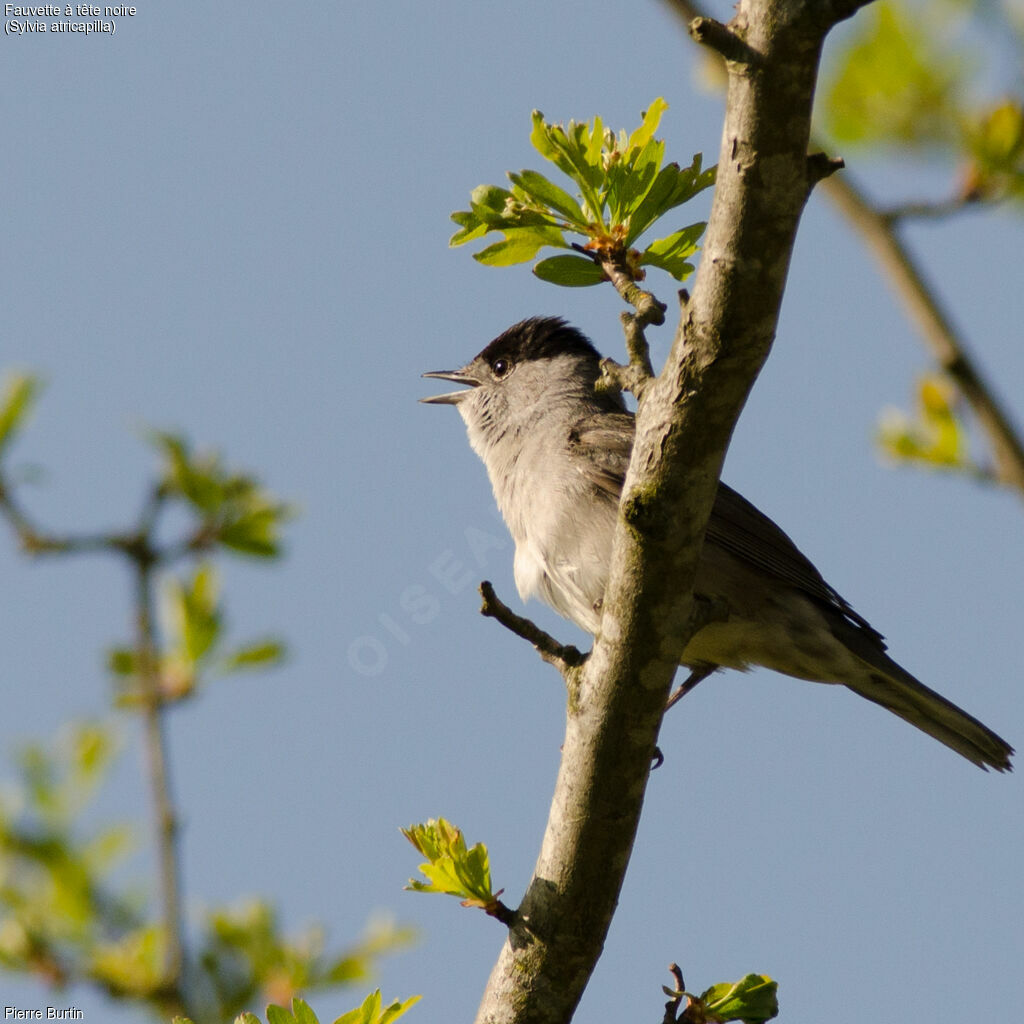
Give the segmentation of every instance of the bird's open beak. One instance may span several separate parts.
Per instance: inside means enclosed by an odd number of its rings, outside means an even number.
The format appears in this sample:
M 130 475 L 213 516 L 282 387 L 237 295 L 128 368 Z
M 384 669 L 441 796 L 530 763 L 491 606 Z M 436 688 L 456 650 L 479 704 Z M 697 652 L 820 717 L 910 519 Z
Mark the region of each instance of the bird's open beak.
M 434 371 L 421 374 L 425 378 L 439 379 L 465 385 L 471 388 L 479 386 L 479 380 L 463 371 Z M 427 404 L 459 404 L 471 391 L 461 390 L 444 394 L 422 398 L 420 402 Z

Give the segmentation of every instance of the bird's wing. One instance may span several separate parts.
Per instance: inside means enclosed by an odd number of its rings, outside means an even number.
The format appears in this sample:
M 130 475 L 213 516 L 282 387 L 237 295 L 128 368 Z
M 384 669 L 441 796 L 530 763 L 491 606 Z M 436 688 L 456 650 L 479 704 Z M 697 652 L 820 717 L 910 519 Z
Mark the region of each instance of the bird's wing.
M 570 448 L 578 457 L 572 461 L 593 485 L 617 502 L 622 489 L 631 454 L 635 429 L 634 417 L 628 413 L 616 413 L 608 412 L 585 417 L 576 422 L 570 430 L 569 439 Z
M 834 590 L 782 529 L 737 492 L 724 483 L 720 483 L 707 528 L 706 541 L 716 545 L 744 564 L 777 581 L 795 588 L 837 613 L 866 635 L 866 639 L 885 650 L 884 638 Z M 623 485 L 634 438 L 634 417 L 627 413 L 601 413 L 579 420 L 570 431 L 570 443 L 582 457 L 574 460 L 595 486 L 617 501 Z

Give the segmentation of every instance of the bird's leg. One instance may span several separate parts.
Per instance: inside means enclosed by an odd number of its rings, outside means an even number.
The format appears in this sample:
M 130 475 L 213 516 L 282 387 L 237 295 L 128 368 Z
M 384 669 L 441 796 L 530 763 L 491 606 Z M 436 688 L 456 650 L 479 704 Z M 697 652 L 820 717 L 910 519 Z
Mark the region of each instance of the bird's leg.
M 666 703 L 665 712 L 684 697 L 702 681 L 714 672 L 718 666 L 712 665 L 704 665 L 691 670 L 690 674 L 683 684 L 671 694 Z

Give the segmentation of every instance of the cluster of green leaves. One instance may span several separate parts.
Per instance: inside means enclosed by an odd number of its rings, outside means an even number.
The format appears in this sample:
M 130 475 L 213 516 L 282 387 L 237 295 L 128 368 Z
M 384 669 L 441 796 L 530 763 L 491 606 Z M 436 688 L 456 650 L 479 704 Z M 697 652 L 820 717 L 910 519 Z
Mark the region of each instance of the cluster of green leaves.
M 379 989 L 369 995 L 360 1006 L 336 1018 L 333 1024 L 391 1024 L 400 1017 L 419 1000 L 420 996 L 414 996 L 402 1002 L 396 1000 L 384 1007 Z M 319 1019 L 306 1002 L 297 997 L 292 1000 L 290 1010 L 274 1004 L 268 1006 L 266 1012 L 267 1024 L 320 1024 Z M 243 1012 L 236 1017 L 234 1024 L 262 1024 L 257 1016 L 249 1012 Z M 172 1024 L 194 1024 L 189 1018 L 176 1016 Z
M 953 470 L 975 475 L 981 471 L 968 454 L 967 433 L 958 410 L 957 393 L 953 384 L 941 374 L 922 375 L 918 383 L 913 415 L 897 409 L 886 409 L 880 418 L 876 435 L 877 442 L 884 455 L 898 462 L 918 464 L 935 469 Z
M 87 977 L 111 993 L 152 991 L 154 977 L 132 963 L 126 949 L 145 928 L 139 899 L 131 893 L 115 891 L 110 875 L 130 847 L 130 831 L 122 825 L 89 831 L 82 826 L 81 819 L 108 770 L 116 747 L 112 730 L 97 724 L 77 723 L 65 730 L 53 745 L 27 744 L 17 756 L 18 779 L 0 798 L 0 964 L 9 969 L 33 974 L 54 985 Z
M 201 680 L 245 670 L 266 668 L 281 662 L 286 651 L 281 640 L 265 637 L 226 650 L 224 642 L 224 616 L 219 597 L 219 583 L 217 571 L 209 562 L 200 562 L 185 578 L 170 575 L 164 576 L 161 608 L 161 643 L 154 668 L 162 700 L 172 701 L 193 695 Z M 107 664 L 117 683 L 117 701 L 122 706 L 130 706 L 141 701 L 149 691 L 141 678 L 140 654 L 132 647 L 116 646 L 108 651 Z
M 197 957 L 207 982 L 210 1019 L 227 1020 L 261 997 L 285 1004 L 299 992 L 304 993 L 363 982 L 370 978 L 380 957 L 408 947 L 416 938 L 413 930 L 385 920 L 371 922 L 362 938 L 352 945 L 339 951 L 326 952 L 324 929 L 317 925 L 296 936 L 284 936 L 274 909 L 263 902 L 257 901 L 237 909 L 212 910 L 207 916 L 205 937 Z
M 163 979 L 164 943 L 161 927 L 148 919 L 143 892 L 115 885 L 111 876 L 133 845 L 131 829 L 123 825 L 88 831 L 82 824 L 91 800 L 109 770 L 116 747 L 110 727 L 78 723 L 66 730 L 52 747 L 29 743 L 19 754 L 19 784 L 8 788 L 0 801 L 0 966 L 36 976 L 48 984 L 90 981 L 114 997 L 157 1002 Z M 190 1004 L 203 1007 L 203 1019 L 227 1020 L 261 997 L 287 1001 L 298 991 L 309 992 L 369 980 L 380 957 L 406 948 L 415 938 L 413 931 L 384 920 L 371 923 L 363 937 L 347 948 L 327 952 L 323 928 L 313 927 L 296 936 L 285 936 L 272 908 L 258 901 L 240 909 L 210 909 L 194 956 L 202 977 L 190 995 Z
M 715 182 L 715 169 L 702 170 L 699 153 L 685 169 L 673 162 L 662 167 L 665 145 L 653 136 L 668 105 L 659 97 L 644 114 L 642 124 L 630 134 L 606 129 L 598 116 L 589 124 L 570 121 L 567 126 L 547 123 L 539 111 L 534 111 L 531 141 L 539 153 L 567 176 L 577 188 L 575 196 L 536 171 L 508 172 L 511 189 L 482 184 L 471 193 L 470 209 L 451 214 L 460 230 L 449 240 L 452 247 L 468 243 L 496 230 L 505 237 L 473 256 L 486 265 L 503 266 L 532 260 L 542 248 L 584 249 L 593 256 L 565 254 L 540 260 L 532 269 L 541 279 L 564 286 L 588 286 L 608 279 L 601 262 L 610 261 L 628 272 L 634 281 L 643 279 L 645 265 L 659 267 L 681 281 L 694 270 L 689 261 L 706 224 L 693 223 L 637 249 L 633 245 L 663 216 Z M 569 241 L 574 235 L 584 240 L 582 244 Z
M 195 453 L 181 436 L 158 432 L 153 435 L 153 441 L 163 455 L 165 462 L 161 485 L 164 496 L 183 499 L 199 517 L 199 526 L 190 543 L 197 549 L 217 544 L 237 553 L 264 558 L 275 558 L 280 552 L 280 529 L 291 514 L 290 506 L 277 501 L 252 475 L 226 470 L 217 452 Z
M 836 141 L 849 144 L 876 144 L 945 152 L 961 166 L 961 192 L 967 199 L 1024 199 L 1024 98 L 1017 96 L 984 97 L 976 86 L 977 71 L 988 66 L 987 54 L 974 52 L 962 39 L 955 45 L 937 28 L 947 20 L 931 18 L 928 9 L 904 0 L 888 0 L 871 6 L 859 14 L 827 90 L 822 108 L 826 130 Z M 1013 35 L 999 32 L 1001 43 Z M 1024 35 L 1016 45 L 1024 51 Z
M 115 886 L 110 875 L 129 844 L 130 831 L 123 826 L 90 833 L 82 824 L 90 798 L 108 770 L 114 746 L 108 729 L 78 723 L 51 749 L 33 743 L 19 756 L 20 781 L 0 801 L 0 967 L 31 973 L 50 984 L 90 982 L 113 996 L 134 1001 L 162 1016 L 168 998 L 164 923 L 156 920 L 145 891 Z M 124 532 L 84 537 L 42 535 L 14 501 L 8 477 L 0 471 L 0 508 L 30 551 L 64 552 L 105 550 L 130 556 L 135 573 L 161 586 L 160 625 L 147 639 L 108 651 L 108 666 L 117 681 L 118 704 L 129 709 L 151 700 L 155 680 L 160 706 L 193 693 L 201 679 L 278 662 L 284 651 L 279 640 L 263 639 L 238 646 L 228 643 L 217 572 L 208 559 L 218 551 L 267 559 L 279 556 L 281 529 L 290 511 L 249 474 L 228 470 L 217 454 L 196 453 L 182 437 L 161 432 L 152 438 L 163 459 L 160 475 L 137 522 Z M 351 947 L 328 952 L 322 928 L 314 927 L 297 936 L 284 935 L 272 907 L 260 902 L 238 909 L 213 908 L 207 913 L 194 943 L 187 943 L 187 965 L 177 993 L 200 1020 L 227 1020 L 257 1000 L 287 1003 L 295 994 L 366 981 L 380 957 L 409 945 L 412 931 L 380 921 Z M 35 377 L 20 375 L 9 378 L 0 400 L 0 457 L 25 423 L 40 385 Z M 411 1002 L 381 1008 L 379 993 L 340 1020 L 382 1023 L 395 1019 Z M 172 504 L 186 513 L 173 521 L 179 538 L 167 540 L 161 517 Z M 270 1011 L 271 1022 L 294 1019 L 278 1006 Z M 188 563 L 186 572 L 175 574 L 179 562 Z
M 777 983 L 765 975 L 749 974 L 734 983 L 720 983 L 712 986 L 699 996 L 664 988 L 665 993 L 674 998 L 686 997 L 688 1004 L 681 1019 L 710 1024 L 722 1024 L 737 1020 L 745 1024 L 761 1024 L 778 1016 Z
M 429 881 L 423 882 L 411 878 L 406 889 L 421 892 L 438 892 L 461 898 L 463 906 L 493 910 L 501 893 L 492 893 L 488 851 L 481 842 L 468 849 L 461 830 L 445 819 L 441 818 L 403 828 L 402 833 L 427 861 L 418 868 Z

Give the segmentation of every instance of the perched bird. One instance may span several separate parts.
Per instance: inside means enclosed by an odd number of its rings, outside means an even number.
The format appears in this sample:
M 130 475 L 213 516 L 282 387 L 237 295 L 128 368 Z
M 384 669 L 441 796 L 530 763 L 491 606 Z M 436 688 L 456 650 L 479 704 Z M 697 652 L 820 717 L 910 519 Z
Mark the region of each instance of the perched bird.
M 590 634 L 598 632 L 619 500 L 633 444 L 634 418 L 617 395 L 594 390 L 601 372 L 599 353 L 582 333 L 559 318 L 532 318 L 510 327 L 462 369 L 423 374 L 467 386 L 464 390 L 422 399 L 426 403 L 455 405 L 466 424 L 470 444 L 486 466 L 498 506 L 515 542 L 514 577 L 522 599 L 536 595 Z M 986 726 L 920 682 L 887 656 L 883 637 L 838 594 L 778 526 L 735 491 L 721 483 L 712 509 L 693 591 L 727 610 L 727 616 L 702 627 L 686 647 L 681 660 L 691 671 L 690 679 L 671 701 L 717 668 L 746 669 L 757 664 L 805 680 L 837 683 L 886 708 L 981 767 L 1009 771 L 1012 748 Z

